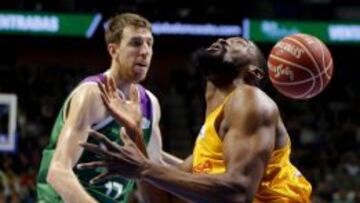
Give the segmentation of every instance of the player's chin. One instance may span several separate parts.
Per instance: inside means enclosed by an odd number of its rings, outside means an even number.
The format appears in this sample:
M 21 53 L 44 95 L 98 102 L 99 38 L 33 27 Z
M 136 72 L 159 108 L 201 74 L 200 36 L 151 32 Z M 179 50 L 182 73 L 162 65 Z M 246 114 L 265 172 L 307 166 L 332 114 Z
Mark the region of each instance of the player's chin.
M 133 77 L 136 82 L 140 82 L 144 80 L 146 78 L 148 71 L 148 67 L 142 66 L 135 66 L 133 70 Z
M 145 73 L 134 73 L 133 77 L 133 81 L 136 83 L 142 82 L 142 81 L 146 79 L 147 73 L 148 72 L 143 72 Z

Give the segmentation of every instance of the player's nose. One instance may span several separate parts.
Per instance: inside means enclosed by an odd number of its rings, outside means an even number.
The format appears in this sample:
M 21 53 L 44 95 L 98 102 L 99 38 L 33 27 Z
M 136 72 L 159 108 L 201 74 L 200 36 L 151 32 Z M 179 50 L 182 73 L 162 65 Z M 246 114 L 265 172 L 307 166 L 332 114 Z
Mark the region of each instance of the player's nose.
M 145 45 L 146 46 L 142 46 L 140 49 L 140 54 L 143 55 L 149 55 L 150 51 L 150 48 Z
M 226 42 L 226 40 L 222 38 L 219 38 L 217 41 L 222 44 L 225 44 Z
M 227 41 L 228 40 L 222 39 L 224 38 L 219 38 L 217 41 L 217 43 L 221 44 L 224 48 L 226 46 L 229 45 Z

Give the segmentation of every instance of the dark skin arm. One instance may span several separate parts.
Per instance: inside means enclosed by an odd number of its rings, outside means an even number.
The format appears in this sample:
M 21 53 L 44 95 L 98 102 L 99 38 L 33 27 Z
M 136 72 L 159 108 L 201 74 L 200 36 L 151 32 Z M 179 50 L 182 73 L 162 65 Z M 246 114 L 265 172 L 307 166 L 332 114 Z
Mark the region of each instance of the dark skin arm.
M 154 202 L 169 203 L 183 203 L 188 202 L 163 190 L 161 190 L 150 183 L 144 180 L 140 181 L 138 181 L 139 183 L 140 189 L 142 190 L 142 194 L 148 196 L 145 196 L 146 202 L 150 202 L 150 203 Z M 179 165 L 179 170 L 190 173 L 192 169 L 192 156 L 187 157 L 184 162 Z
M 188 198 L 192 201 L 209 202 L 251 202 L 258 187 L 274 146 L 275 134 L 275 126 L 277 119 L 277 112 L 270 109 L 262 109 L 262 105 L 252 89 L 236 93 L 225 107 L 224 118 L 228 129 L 223 139 L 224 155 L 227 168 L 226 173 L 217 175 L 197 175 L 165 170 L 158 166 L 152 164 L 143 170 L 142 178 L 160 187 L 169 188 L 176 194 Z M 233 98 L 248 98 L 239 101 Z
M 122 165 L 118 170 L 113 170 L 114 173 L 121 175 L 130 170 L 137 171 L 131 178 L 138 179 L 148 182 L 157 187 L 167 191 L 183 199 L 196 202 L 251 202 L 253 199 L 261 179 L 274 147 L 275 137 L 275 128 L 278 118 L 278 112 L 276 107 L 264 93 L 252 87 L 245 87 L 241 90 L 237 90 L 225 105 L 224 114 L 224 122 L 228 129 L 223 136 L 224 158 L 227 169 L 225 173 L 212 175 L 206 174 L 193 174 L 156 164 L 149 161 L 140 151 L 128 136 L 123 132 L 122 136 L 124 143 L 126 143 L 124 147 L 116 146 L 117 150 L 110 152 L 93 145 L 87 144 L 83 144 L 84 148 L 99 154 L 103 154 L 106 165 L 101 165 L 109 169 Z M 85 168 L 94 168 L 98 166 L 91 163 L 79 166 Z

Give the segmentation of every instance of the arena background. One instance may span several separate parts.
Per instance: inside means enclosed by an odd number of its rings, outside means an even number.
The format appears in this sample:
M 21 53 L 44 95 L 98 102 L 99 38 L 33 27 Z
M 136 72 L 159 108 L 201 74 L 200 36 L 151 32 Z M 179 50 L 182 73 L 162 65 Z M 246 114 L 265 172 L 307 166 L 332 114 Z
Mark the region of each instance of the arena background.
M 50 131 L 58 111 L 67 95 L 85 76 L 104 71 L 110 63 L 103 38 L 102 26 L 106 18 L 117 13 L 129 11 L 138 13 L 146 17 L 152 22 L 203 24 L 209 23 L 242 26 L 244 18 L 260 20 L 266 19 L 279 20 L 338 22 L 350 22 L 358 30 L 355 39 L 360 39 L 360 2 L 347 0 L 312 0 L 276 1 L 259 0 L 245 1 L 225 0 L 221 1 L 209 0 L 190 1 L 140 0 L 109 0 L 105 1 L 85 0 L 38 1 L 34 0 L 0 1 L 0 12 L 43 12 L 73 14 L 101 14 L 102 19 L 92 37 L 37 36 L 24 33 L 13 34 L 0 32 L 0 94 L 17 94 L 17 107 L 16 149 L 6 152 L 0 152 L 0 202 L 35 202 L 35 181 L 42 150 L 48 142 Z M 360 202 L 360 130 L 359 107 L 360 43 L 355 40 L 350 43 L 327 43 L 334 58 L 334 77 L 324 92 L 311 100 L 297 101 L 286 98 L 275 91 L 269 82 L 265 88 L 278 104 L 292 140 L 292 160 L 313 184 L 313 202 L 353 203 Z M 154 55 L 148 78 L 143 84 L 158 96 L 162 109 L 161 125 L 165 150 L 183 158 L 190 154 L 195 138 L 203 120 L 204 106 L 202 80 L 190 64 L 191 52 L 198 48 L 209 45 L 217 36 L 171 35 L 155 35 Z M 267 56 L 274 42 L 257 42 Z M 6 116 L 2 116 L 0 111 L 1 126 L 5 126 L 9 120 Z

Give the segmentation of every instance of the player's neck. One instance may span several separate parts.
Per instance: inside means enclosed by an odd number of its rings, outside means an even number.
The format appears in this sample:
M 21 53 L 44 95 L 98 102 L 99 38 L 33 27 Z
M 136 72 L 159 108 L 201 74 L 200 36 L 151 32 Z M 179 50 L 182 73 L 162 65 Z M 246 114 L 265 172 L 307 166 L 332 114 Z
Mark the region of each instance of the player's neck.
M 218 87 L 213 83 L 209 81 L 208 81 L 206 85 L 206 90 L 205 95 L 207 108 L 206 109 L 206 115 L 207 115 L 220 105 L 222 104 L 227 95 L 229 95 L 235 88 L 235 86 L 231 84 L 231 85 L 220 87 Z
M 121 78 L 121 74 L 117 72 L 116 72 L 114 68 L 111 68 L 105 72 L 105 75 L 109 77 L 109 76 L 113 78 L 115 82 L 116 86 L 124 95 L 128 100 L 129 97 L 130 83 L 126 81 Z
M 233 83 L 232 83 L 234 87 L 235 88 L 239 87 L 245 84 L 247 84 L 243 78 L 241 77 L 234 79 Z
M 233 80 L 234 81 L 228 84 L 229 85 L 219 86 L 215 85 L 213 82 L 209 81 L 207 81 L 206 90 L 206 97 L 211 97 L 211 95 L 218 94 L 228 95 L 230 93 L 235 89 L 238 87 L 242 86 L 242 85 L 246 84 L 246 83 L 243 78 L 237 78 Z
M 236 78 L 233 82 L 228 85 L 219 87 L 210 81 L 207 81 L 205 96 L 207 106 L 206 113 L 206 114 L 210 113 L 216 108 L 223 103 L 224 99 L 232 92 L 237 88 L 245 84 L 247 84 L 246 83 L 243 78 L 239 77 L 240 78 Z

